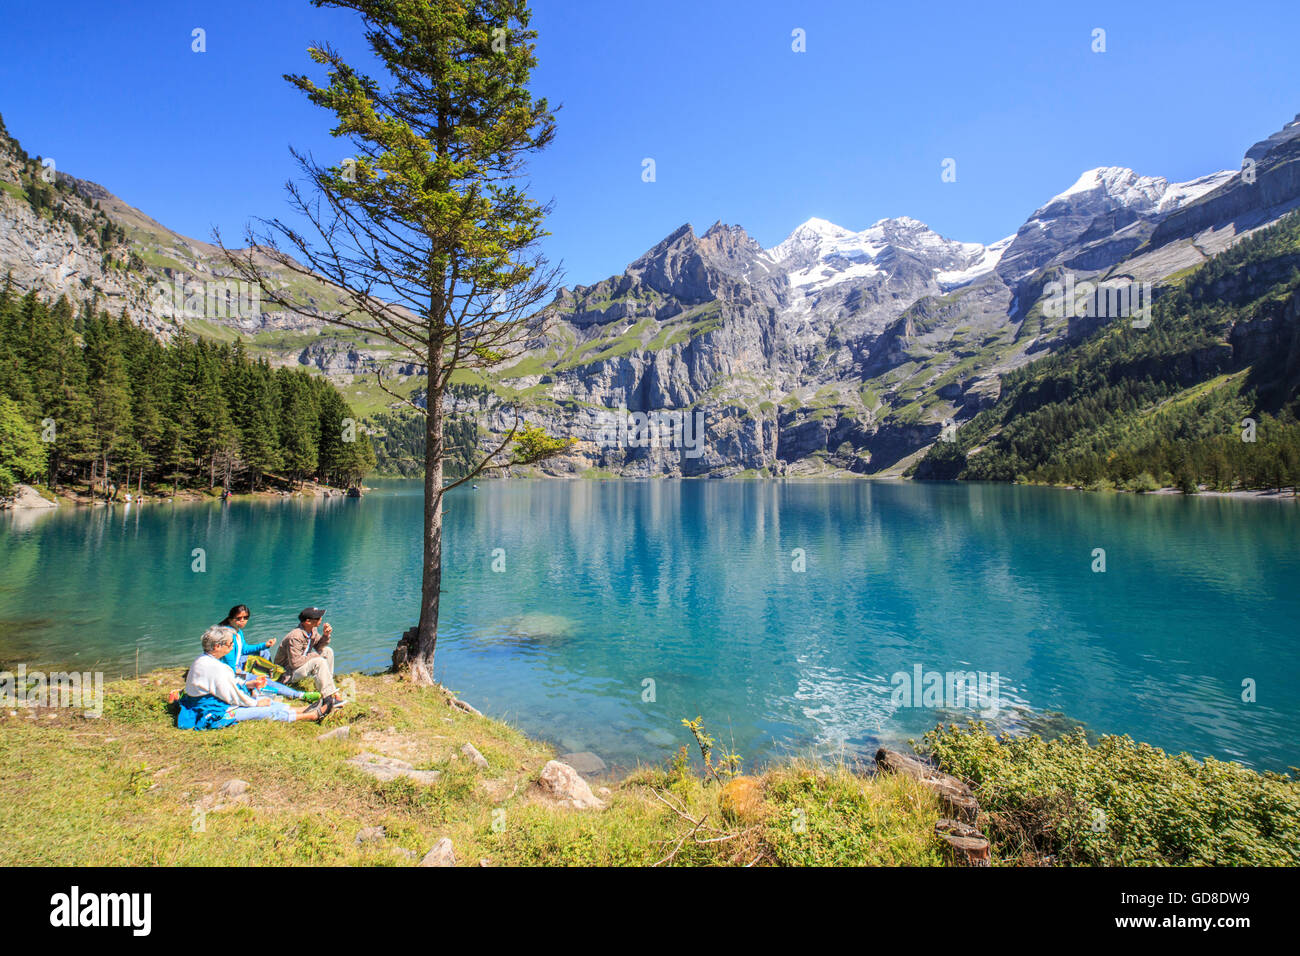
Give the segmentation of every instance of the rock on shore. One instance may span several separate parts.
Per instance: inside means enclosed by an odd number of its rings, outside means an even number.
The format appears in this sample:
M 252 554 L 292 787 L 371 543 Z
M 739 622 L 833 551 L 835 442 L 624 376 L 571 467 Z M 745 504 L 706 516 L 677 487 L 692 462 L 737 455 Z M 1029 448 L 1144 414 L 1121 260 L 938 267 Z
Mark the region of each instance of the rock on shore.
M 20 483 L 15 486 L 13 499 L 0 507 L 10 507 L 16 510 L 25 509 L 52 509 L 57 507 L 57 503 L 45 498 L 31 486 Z

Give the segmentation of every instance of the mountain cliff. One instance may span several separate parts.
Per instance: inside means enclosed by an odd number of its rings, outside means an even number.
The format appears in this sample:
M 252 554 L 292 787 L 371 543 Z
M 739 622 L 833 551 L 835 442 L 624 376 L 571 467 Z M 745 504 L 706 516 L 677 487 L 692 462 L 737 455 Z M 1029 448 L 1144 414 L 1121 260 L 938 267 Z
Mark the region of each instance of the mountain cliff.
M 1300 121 L 1250 147 L 1242 171 L 1222 171 L 1182 184 L 1116 167 L 1095 168 L 1031 213 L 1015 234 L 987 245 L 944 237 L 912 218 L 884 219 L 859 232 L 812 218 L 767 250 L 738 226 L 716 223 L 701 234 L 686 223 L 609 279 L 562 289 L 538 316 L 539 330 L 523 359 L 489 376 L 457 372 L 448 410 L 475 426 L 483 446 L 512 421 L 517 406 L 528 421 L 579 439 L 571 454 L 544 466 L 552 474 L 684 475 L 899 474 L 936 441 L 947 422 L 958 426 L 998 401 L 1007 373 L 1076 345 L 1104 324 L 1102 317 L 1054 314 L 1044 299 L 1055 283 L 1122 279 L 1156 284 L 1157 289 L 1300 205 Z M 272 312 L 199 318 L 160 315 L 152 300 L 158 283 L 227 280 L 219 249 L 172 232 L 100 187 L 59 173 L 52 185 L 41 181 L 42 167 L 5 134 L 0 165 L 0 264 L 21 290 L 34 287 L 126 313 L 159 335 L 242 336 L 251 349 L 278 364 L 309 365 L 335 380 L 355 407 L 377 413 L 388 405 L 367 374 L 381 366 L 418 401 L 421 367 L 397 364 L 379 339 Z M 611 419 L 625 410 L 628 416 L 703 416 L 703 441 L 691 455 L 676 440 L 607 440 Z M 324 317 L 337 302 L 324 284 L 309 291 Z

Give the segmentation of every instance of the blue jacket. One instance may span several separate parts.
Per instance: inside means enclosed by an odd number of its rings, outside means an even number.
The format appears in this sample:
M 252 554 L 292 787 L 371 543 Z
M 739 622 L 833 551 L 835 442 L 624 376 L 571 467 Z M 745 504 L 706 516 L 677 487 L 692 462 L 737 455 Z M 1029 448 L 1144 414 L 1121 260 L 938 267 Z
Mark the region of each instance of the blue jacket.
M 238 673 L 242 668 L 246 657 L 253 654 L 260 654 L 267 649 L 267 643 L 245 645 L 242 630 L 231 629 L 235 631 L 231 650 L 220 659 Z
M 198 730 L 222 728 L 237 722 L 225 716 L 230 706 L 213 695 L 195 697 L 182 693 L 179 699 L 180 708 L 178 713 L 177 726 L 181 729 L 194 729 Z

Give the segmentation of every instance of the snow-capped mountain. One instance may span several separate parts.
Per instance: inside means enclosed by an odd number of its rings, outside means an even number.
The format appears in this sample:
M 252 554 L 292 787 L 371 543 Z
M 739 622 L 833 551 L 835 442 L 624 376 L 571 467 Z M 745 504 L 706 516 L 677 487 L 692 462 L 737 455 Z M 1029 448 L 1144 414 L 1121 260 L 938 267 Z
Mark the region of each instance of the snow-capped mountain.
M 738 226 L 716 223 L 701 235 L 684 223 L 613 277 L 561 291 L 537 318 L 537 334 L 522 360 L 456 398 L 455 412 L 476 418 L 482 442 L 495 442 L 513 421 L 513 405 L 552 434 L 588 435 L 606 410 L 695 409 L 708 417 L 704 456 L 688 460 L 666 449 L 610 449 L 591 443 L 549 467 L 574 473 L 593 467 L 631 475 L 764 473 L 795 474 L 835 468 L 876 474 L 902 465 L 934 441 L 946 419 L 961 422 L 996 400 L 1004 373 L 1089 335 L 1096 325 L 1053 319 L 1036 307 L 1046 285 L 1068 270 L 1084 281 L 1117 273 L 1156 283 L 1198 265 L 1240 238 L 1300 207 L 1300 117 L 1247 151 L 1251 174 L 1221 171 L 1181 184 L 1116 166 L 1092 169 L 1031 213 L 1015 235 L 987 244 L 952 239 L 909 217 L 881 219 L 860 232 L 814 217 L 767 250 Z M 0 152 L 0 266 L 19 289 L 133 310 L 159 272 L 112 268 L 132 251 L 143 261 L 177 261 L 196 274 L 205 274 L 208 247 L 168 231 L 99 187 L 67 178 L 84 208 L 92 202 L 126 234 L 112 255 L 62 221 L 39 216 L 16 186 L 20 160 Z M 335 335 L 329 326 L 304 320 L 301 329 L 320 333 L 306 349 L 261 349 L 275 363 L 313 365 L 345 385 L 371 367 L 418 377 L 422 369 L 394 366 L 389 355 Z M 273 313 L 256 317 L 256 328 L 289 328 Z
M 1015 285 L 1065 253 L 1084 254 L 1093 243 L 1105 243 L 1114 262 L 1134 249 L 1148 237 L 1157 220 L 1215 190 L 1236 175 L 1233 171 L 1221 171 L 1184 183 L 1171 183 L 1163 177 L 1142 176 L 1125 167 L 1100 167 L 1085 171 L 1071 187 L 1051 198 L 1028 218 L 1004 253 L 997 270 L 1002 279 Z M 1085 257 L 1086 268 L 1098 268 L 1111 263 L 1104 261 L 1107 254 L 1094 249 L 1092 257 Z
M 1012 284 L 1035 272 L 1065 250 L 1081 251 L 1094 241 L 1109 240 L 1135 222 L 1150 223 L 1212 192 L 1236 174 L 1228 169 L 1182 183 L 1171 183 L 1163 177 L 1143 176 L 1125 167 L 1101 167 L 1085 171 L 1074 184 L 1037 209 L 1016 233 L 988 245 L 948 239 L 911 217 L 883 219 L 858 233 L 821 218 L 809 218 L 766 254 L 769 262 L 786 275 L 790 285 L 805 296 L 817 296 L 845 282 L 887 284 L 905 270 L 913 282 L 931 283 L 944 292 L 972 283 L 996 271 Z
M 955 241 L 944 237 L 910 216 L 880 220 L 865 230 L 855 232 L 820 218 L 813 218 L 800 225 L 782 242 L 767 251 L 768 258 L 786 273 L 790 285 L 807 295 L 819 293 L 841 282 L 886 276 L 904 265 L 929 271 L 931 279 L 946 288 L 956 287 L 993 270 L 1011 237 L 987 247 L 979 243 Z

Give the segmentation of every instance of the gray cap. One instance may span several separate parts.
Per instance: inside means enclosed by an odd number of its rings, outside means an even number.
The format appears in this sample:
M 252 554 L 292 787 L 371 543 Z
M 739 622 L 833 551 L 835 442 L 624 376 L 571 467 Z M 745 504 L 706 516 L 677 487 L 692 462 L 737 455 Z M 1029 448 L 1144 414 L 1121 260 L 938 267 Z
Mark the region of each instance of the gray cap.
M 298 616 L 300 623 L 308 619 L 321 619 L 326 613 L 324 609 L 313 607 L 307 607 L 302 610 Z

